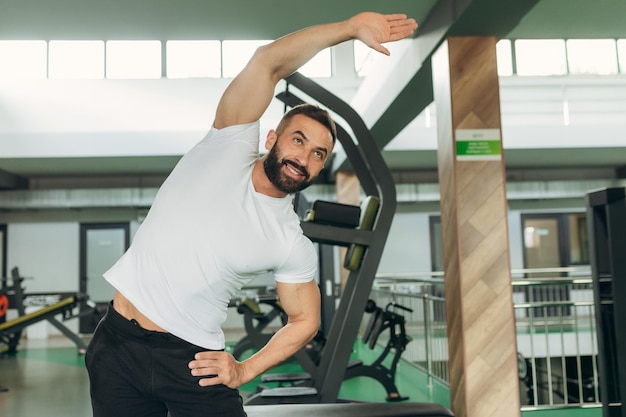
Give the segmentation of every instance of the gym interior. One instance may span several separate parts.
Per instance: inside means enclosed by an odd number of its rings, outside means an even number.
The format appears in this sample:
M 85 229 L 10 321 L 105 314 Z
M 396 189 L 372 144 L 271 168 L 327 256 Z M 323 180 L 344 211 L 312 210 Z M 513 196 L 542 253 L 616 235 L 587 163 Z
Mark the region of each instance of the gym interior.
M 625 343 L 618 336 L 626 313 L 618 302 L 626 276 L 626 48 L 625 3 L 619 0 L 592 2 L 580 0 L 478 1 L 416 0 L 340 2 L 183 0 L 169 3 L 144 0 L 99 2 L 24 0 L 1 0 L 0 13 L 0 415 L 7 417 L 84 417 L 92 415 L 83 353 L 114 291 L 101 277 L 128 247 L 162 183 L 182 155 L 207 133 L 220 95 L 256 47 L 302 27 L 344 19 L 364 10 L 412 15 L 420 25 L 415 37 L 390 45 L 391 57 L 378 56 L 355 41 L 335 46 L 278 85 L 275 99 L 261 122 L 262 138 L 289 106 L 308 101 L 331 109 L 340 129 L 338 145 L 318 181 L 293 199 L 304 231 L 318 247 L 322 314 L 319 335 L 294 357 L 241 388 L 251 417 L 269 415 L 458 416 L 591 417 L 626 416 Z M 260 348 L 285 321 L 270 274 L 258 277 L 231 302 L 225 327 L 228 351 L 240 359 Z

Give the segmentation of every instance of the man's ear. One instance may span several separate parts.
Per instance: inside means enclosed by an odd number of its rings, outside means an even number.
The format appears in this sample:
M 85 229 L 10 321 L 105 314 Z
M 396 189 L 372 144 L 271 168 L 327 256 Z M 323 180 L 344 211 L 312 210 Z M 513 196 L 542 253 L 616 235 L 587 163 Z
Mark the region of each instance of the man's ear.
M 268 132 L 266 139 L 265 147 L 269 152 L 274 145 L 278 137 L 276 131 L 272 129 L 271 128 Z

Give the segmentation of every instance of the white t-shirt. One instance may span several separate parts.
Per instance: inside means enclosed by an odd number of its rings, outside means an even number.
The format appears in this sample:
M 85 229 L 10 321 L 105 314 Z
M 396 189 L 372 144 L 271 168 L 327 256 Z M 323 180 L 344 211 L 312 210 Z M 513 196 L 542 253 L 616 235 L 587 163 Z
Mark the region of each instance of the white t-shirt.
M 317 266 L 317 254 L 311 241 L 303 235 L 298 218 L 293 209 L 291 197 L 275 198 L 256 192 L 251 181 L 252 168 L 258 158 L 259 122 L 213 130 L 182 158 L 160 189 L 147 216 L 137 232 L 130 248 L 103 277 L 121 292 L 143 314 L 165 330 L 191 343 L 209 349 L 224 349 L 224 337 L 221 326 L 226 317 L 228 304 L 234 294 L 258 275 L 271 271 L 278 282 L 301 283 L 313 280 Z

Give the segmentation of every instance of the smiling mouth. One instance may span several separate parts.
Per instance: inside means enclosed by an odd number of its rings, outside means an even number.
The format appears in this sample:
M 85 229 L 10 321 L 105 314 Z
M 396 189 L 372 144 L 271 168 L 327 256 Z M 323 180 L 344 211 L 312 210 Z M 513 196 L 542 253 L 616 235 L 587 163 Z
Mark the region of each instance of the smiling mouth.
M 307 179 L 309 176 L 309 174 L 306 169 L 291 161 L 286 160 L 282 162 L 285 167 L 287 172 L 288 173 L 295 177 L 298 177 Z

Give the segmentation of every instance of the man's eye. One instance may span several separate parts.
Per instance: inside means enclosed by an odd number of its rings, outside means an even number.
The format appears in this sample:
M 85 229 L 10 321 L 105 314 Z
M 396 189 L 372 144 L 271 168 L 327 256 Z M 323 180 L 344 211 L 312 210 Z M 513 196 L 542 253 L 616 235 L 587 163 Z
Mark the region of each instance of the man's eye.
M 298 137 L 294 138 L 294 143 L 299 144 L 303 142 L 301 138 L 296 138 Z

